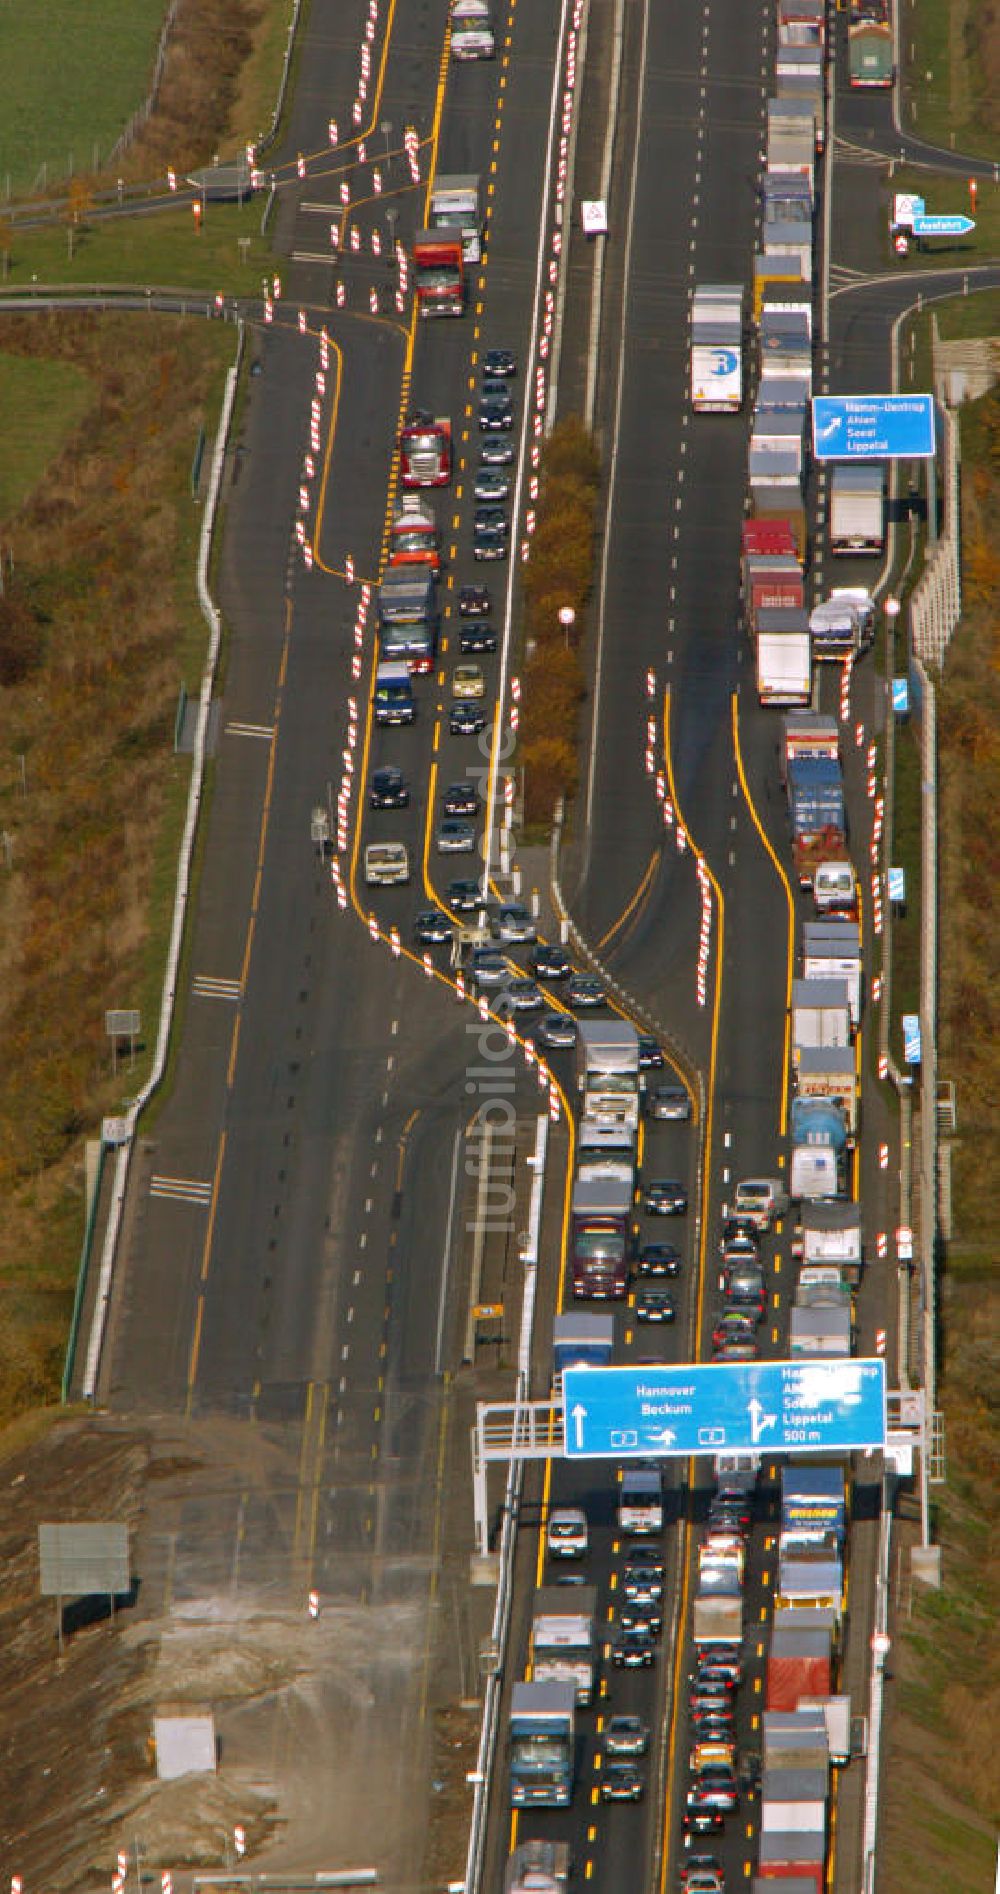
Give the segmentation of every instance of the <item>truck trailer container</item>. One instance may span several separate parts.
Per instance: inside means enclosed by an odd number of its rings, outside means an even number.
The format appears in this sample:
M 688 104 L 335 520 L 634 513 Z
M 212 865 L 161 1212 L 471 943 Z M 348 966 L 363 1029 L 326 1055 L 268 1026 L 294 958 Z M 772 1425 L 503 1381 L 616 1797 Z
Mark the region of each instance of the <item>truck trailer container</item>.
M 765 1894 L 774 1894 L 778 1884 L 783 1894 L 790 1888 L 797 1894 L 825 1894 L 826 1854 L 826 1833 L 815 1837 L 769 1835 L 761 1840 L 758 1857 L 761 1885 Z
M 852 1025 L 856 1030 L 860 1020 L 862 999 L 862 962 L 860 928 L 857 921 L 846 918 L 832 917 L 804 922 L 802 932 L 802 970 L 804 979 L 838 978 L 846 981 Z
M 808 1265 L 800 1269 L 795 1290 L 795 1306 L 803 1308 L 840 1308 L 853 1309 L 853 1291 L 843 1272 L 835 1265 Z
M 804 1265 L 838 1266 L 847 1282 L 856 1287 L 860 1284 L 865 1261 L 860 1207 L 856 1202 L 803 1204 L 798 1234 L 793 1242 L 793 1255 L 798 1255 Z
M 574 1184 L 571 1201 L 571 1263 L 574 1297 L 622 1299 L 627 1293 L 630 1228 L 634 1192 L 631 1183 L 616 1178 L 600 1177 L 592 1180 L 577 1180 Z
M 841 1047 L 851 1044 L 851 1026 L 847 983 L 841 978 L 819 980 L 794 979 L 792 985 L 792 1042 L 797 1047 Z
M 842 1546 L 847 1537 L 847 1501 L 845 1473 L 841 1464 L 803 1461 L 784 1465 L 781 1470 L 779 1551 L 823 1542 L 832 1534 Z
M 638 1127 L 640 1111 L 640 1073 L 638 1032 L 627 1020 L 611 1019 L 605 1021 L 583 1020 L 579 1022 L 576 1045 L 576 1075 L 582 1113 L 587 1116 L 627 1125 L 634 1134 Z
M 891 21 L 886 19 L 864 18 L 850 24 L 848 28 L 848 66 L 850 87 L 886 89 L 893 87 L 895 70 Z
M 536 1590 L 533 1607 L 530 1649 L 533 1680 L 538 1683 L 572 1683 L 577 1707 L 588 1707 L 593 1698 L 598 1652 L 596 1630 L 597 1586 L 585 1585 L 580 1587 L 548 1586 Z
M 801 1704 L 794 1712 L 764 1710 L 761 1723 L 763 1770 L 779 1773 L 784 1769 L 795 1770 L 808 1769 L 821 1771 L 828 1784 L 829 1750 L 827 1724 L 822 1710 L 811 1704 L 807 1707 Z
M 857 1141 L 858 1130 L 859 1098 L 854 1050 L 850 1047 L 822 1047 L 804 1046 L 793 1049 L 793 1073 L 797 1096 L 806 1099 L 823 1099 L 836 1105 L 842 1112 L 846 1128 L 848 1148 L 853 1148 Z
M 829 1630 L 823 1631 L 773 1628 L 766 1669 L 766 1710 L 795 1711 L 801 1698 L 829 1695 L 831 1688 L 832 1660 L 832 1638 Z
M 840 555 L 880 555 L 884 545 L 884 470 L 881 461 L 864 463 L 834 464 L 830 483 L 830 544 L 832 553 Z
M 797 758 L 788 763 L 786 785 L 792 833 L 793 867 L 800 886 L 810 888 L 816 864 L 846 853 L 846 811 L 842 771 L 839 760 L 814 755 Z
M 693 290 L 691 310 L 691 347 L 690 374 L 692 407 L 700 412 L 739 412 L 743 401 L 743 285 L 699 285 Z
M 826 759 L 839 760 L 839 726 L 835 718 L 810 711 L 789 713 L 783 720 L 778 759 L 779 777 L 783 787 L 787 788 L 789 764 L 796 759 L 811 756 L 818 756 Z
M 429 211 L 430 228 L 436 232 L 456 233 L 461 237 L 463 262 L 476 264 L 481 260 L 482 218 L 480 199 L 480 179 L 478 174 L 439 174 L 432 187 Z
M 513 1807 L 566 1807 L 572 1800 L 574 1775 L 575 1719 L 575 1686 L 571 1683 L 545 1683 L 525 1682 L 512 1685 L 509 1725 L 510 1800 Z
M 771 1828 L 761 1834 L 758 1859 L 762 1875 L 772 1877 L 772 1887 L 776 1877 L 787 1878 L 809 1876 L 814 1868 L 822 1886 L 825 1874 L 826 1830 L 825 1820 L 822 1828 L 786 1833 Z
M 827 1735 L 829 1762 L 833 1767 L 843 1767 L 849 1762 L 851 1755 L 851 1701 L 848 1695 L 836 1695 L 824 1698 L 808 1698 L 800 1699 L 798 1715 L 818 1711 L 822 1713 Z
M 833 1610 L 839 1620 L 842 1616 L 843 1602 L 843 1570 L 841 1561 L 836 1558 L 813 1558 L 797 1555 L 779 1555 L 776 1601 L 791 1611 L 818 1608 Z M 816 1689 L 811 1689 L 808 1694 L 824 1694 Z
M 748 625 L 753 631 L 756 613 L 762 610 L 789 608 L 800 611 L 804 610 L 804 578 L 801 566 L 793 550 L 782 554 L 753 553 L 744 555 L 742 566 L 742 592 Z
M 614 1346 L 614 1320 L 613 1315 L 571 1310 L 555 1316 L 553 1320 L 553 1366 L 555 1375 L 561 1375 L 569 1367 L 607 1366 L 611 1363 Z
M 757 690 L 760 704 L 776 707 L 808 704 L 812 689 L 810 644 L 805 611 L 786 609 L 760 612 L 757 616 L 755 633 Z
M 852 1352 L 853 1327 L 850 1307 L 832 1308 L 828 1307 L 800 1306 L 796 1303 L 789 1312 L 789 1358 L 795 1360 L 820 1360 L 849 1359 Z

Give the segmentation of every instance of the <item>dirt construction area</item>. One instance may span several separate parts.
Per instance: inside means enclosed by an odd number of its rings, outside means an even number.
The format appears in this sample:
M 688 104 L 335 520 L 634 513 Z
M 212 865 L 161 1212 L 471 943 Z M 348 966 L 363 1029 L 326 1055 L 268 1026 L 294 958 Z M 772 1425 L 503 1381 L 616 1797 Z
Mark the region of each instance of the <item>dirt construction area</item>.
M 25 1894 L 85 1894 L 110 1885 L 120 1850 L 129 1855 L 129 1886 L 158 1885 L 169 1868 L 178 1894 L 190 1884 L 191 1871 L 233 1869 L 245 1834 L 248 1867 L 276 1874 L 377 1866 L 381 1886 L 442 1885 L 462 1872 L 468 1829 L 467 1770 L 475 1765 L 479 1705 L 430 1701 L 416 1715 L 414 1681 L 428 1637 L 427 1613 L 407 1603 L 378 1609 L 357 1600 L 327 1601 L 315 1620 L 297 1599 L 285 1604 L 243 1570 L 213 1591 L 187 1596 L 171 1564 L 172 1520 L 231 1488 L 235 1475 L 250 1487 L 282 1480 L 281 1455 L 258 1432 L 249 1466 L 247 1432 L 231 1422 L 135 1428 L 106 1417 L 47 1418 L 31 1437 L 8 1436 L 2 1447 L 0 1553 L 0 1857 L 5 1875 L 20 1875 Z M 56 1600 L 39 1596 L 38 1524 L 102 1519 L 128 1523 L 134 1583 L 127 1599 L 65 1604 L 60 1648 Z M 155 1716 L 213 1714 L 219 1766 L 216 1772 L 160 1782 L 156 1771 Z M 379 1712 L 399 1700 L 398 1716 L 367 1715 L 377 1698 Z M 428 1778 L 432 1787 L 429 1822 L 423 1813 Z

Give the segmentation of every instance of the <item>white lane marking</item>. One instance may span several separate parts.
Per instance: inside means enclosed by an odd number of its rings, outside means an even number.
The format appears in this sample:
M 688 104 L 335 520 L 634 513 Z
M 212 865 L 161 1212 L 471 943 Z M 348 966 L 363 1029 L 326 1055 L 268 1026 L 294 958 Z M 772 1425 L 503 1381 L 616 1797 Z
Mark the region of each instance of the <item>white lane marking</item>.
M 457 1194 L 457 1179 L 459 1151 L 465 1133 L 460 1127 L 454 1138 L 448 1211 L 442 1257 L 441 1281 L 439 1295 L 436 1334 L 435 1361 L 435 1373 L 440 1374 L 443 1342 L 443 1330 L 447 1290 L 449 1281 L 453 1223 Z
M 150 1195 L 154 1197 L 202 1205 L 206 1205 L 210 1202 L 213 1184 L 209 1181 L 154 1175 L 150 1181 Z
M 585 847 L 582 879 L 586 879 L 589 868 L 593 806 L 595 789 L 603 667 L 605 609 L 612 529 L 617 493 L 619 446 L 625 370 L 624 338 L 619 349 L 612 426 L 612 452 L 606 503 L 598 595 L 598 628 L 585 819 Z M 636 95 L 639 102 L 639 130 L 633 144 L 626 224 L 623 282 L 627 289 L 631 276 L 637 184 L 642 136 L 642 118 L 645 93 L 649 27 L 649 5 L 643 4 L 640 55 Z
M 272 741 L 274 734 L 273 726 L 267 726 L 233 721 L 224 726 L 227 735 L 250 737 L 267 741 Z
M 198 997 L 235 1001 L 240 999 L 242 994 L 242 984 L 239 980 L 205 975 L 195 975 L 192 981 L 192 993 Z

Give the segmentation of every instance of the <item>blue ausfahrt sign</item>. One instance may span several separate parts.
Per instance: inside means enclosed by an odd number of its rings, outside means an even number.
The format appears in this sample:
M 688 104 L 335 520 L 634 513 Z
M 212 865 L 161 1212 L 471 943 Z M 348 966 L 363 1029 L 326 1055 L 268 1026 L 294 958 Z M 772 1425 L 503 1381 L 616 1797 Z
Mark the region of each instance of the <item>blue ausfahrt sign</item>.
M 816 1360 L 566 1369 L 563 1380 L 566 1457 L 668 1458 L 725 1452 L 799 1453 L 882 1448 L 886 1435 L 885 1362 L 880 1359 L 828 1361 Z
M 812 402 L 813 453 L 818 461 L 865 459 L 932 458 L 935 450 L 934 396 L 928 395 L 816 396 Z
M 921 1028 L 919 1015 L 902 1015 L 902 1025 L 904 1041 L 904 1060 L 907 1065 L 918 1065 L 922 1062 Z
M 915 236 L 923 237 L 963 236 L 972 232 L 976 228 L 975 220 L 963 214 L 949 215 L 945 214 L 929 215 L 918 215 L 913 216 L 912 229 Z
M 892 680 L 892 706 L 894 714 L 898 717 L 908 717 L 910 709 L 909 679 L 904 676 L 894 676 Z

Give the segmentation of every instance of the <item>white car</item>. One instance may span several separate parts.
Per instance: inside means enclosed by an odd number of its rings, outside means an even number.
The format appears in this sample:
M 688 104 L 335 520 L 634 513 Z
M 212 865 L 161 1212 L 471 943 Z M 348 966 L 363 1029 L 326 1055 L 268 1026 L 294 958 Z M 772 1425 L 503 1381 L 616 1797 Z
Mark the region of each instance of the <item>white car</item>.
M 485 681 L 482 669 L 478 664 L 459 664 L 455 669 L 452 679 L 452 687 L 453 695 L 456 700 L 479 700 L 485 696 Z
M 364 854 L 365 884 L 370 887 L 407 884 L 410 880 L 409 850 L 405 844 L 396 842 L 380 842 L 367 845 Z
M 451 56 L 458 61 L 494 58 L 495 53 L 495 40 L 488 0 L 453 0 L 452 15 Z

